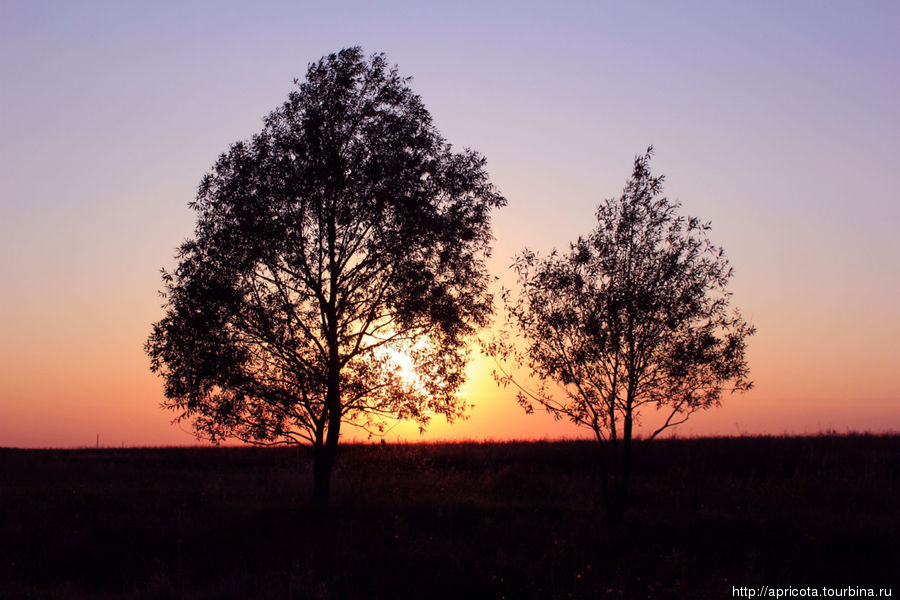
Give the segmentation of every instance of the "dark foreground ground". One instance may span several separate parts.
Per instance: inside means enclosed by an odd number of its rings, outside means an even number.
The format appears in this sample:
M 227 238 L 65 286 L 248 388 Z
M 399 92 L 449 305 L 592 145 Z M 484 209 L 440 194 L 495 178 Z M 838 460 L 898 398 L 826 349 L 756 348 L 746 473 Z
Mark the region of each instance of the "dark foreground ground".
M 109 449 L 62 451 L 0 450 L 0 598 L 137 598 L 152 599 L 315 598 L 319 599 L 468 598 L 731 598 L 735 587 L 813 587 L 870 588 L 889 587 L 900 594 L 900 436 L 824 436 L 804 438 L 658 440 L 644 456 L 634 483 L 631 509 L 622 532 L 609 532 L 597 504 L 593 444 L 578 442 L 346 446 L 333 484 L 333 507 L 324 513 L 307 509 L 310 477 L 307 456 L 293 449 Z

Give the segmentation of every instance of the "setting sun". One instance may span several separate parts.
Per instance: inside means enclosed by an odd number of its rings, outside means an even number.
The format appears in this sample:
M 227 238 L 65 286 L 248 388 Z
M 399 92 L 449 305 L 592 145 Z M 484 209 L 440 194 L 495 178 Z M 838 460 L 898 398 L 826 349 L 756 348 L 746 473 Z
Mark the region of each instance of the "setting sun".
M 398 350 L 390 349 L 386 351 L 388 363 L 387 369 L 393 373 L 402 381 L 404 385 L 419 389 L 423 386 L 422 378 L 416 371 L 414 362 L 410 355 L 405 352 Z

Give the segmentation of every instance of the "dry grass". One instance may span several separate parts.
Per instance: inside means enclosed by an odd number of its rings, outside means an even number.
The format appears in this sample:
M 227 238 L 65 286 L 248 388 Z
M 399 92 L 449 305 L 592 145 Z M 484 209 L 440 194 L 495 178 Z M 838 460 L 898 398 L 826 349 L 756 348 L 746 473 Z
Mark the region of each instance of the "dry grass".
M 677 598 L 730 597 L 732 586 L 888 586 L 896 582 L 893 570 L 900 560 L 900 436 L 851 436 L 658 440 L 641 461 L 624 530 L 608 531 L 598 507 L 594 471 L 595 447 L 589 442 L 345 446 L 334 481 L 332 508 L 316 513 L 307 507 L 310 479 L 308 457 L 294 449 L 221 448 L 48 451 L 0 450 L 0 598 L 339 598 Z

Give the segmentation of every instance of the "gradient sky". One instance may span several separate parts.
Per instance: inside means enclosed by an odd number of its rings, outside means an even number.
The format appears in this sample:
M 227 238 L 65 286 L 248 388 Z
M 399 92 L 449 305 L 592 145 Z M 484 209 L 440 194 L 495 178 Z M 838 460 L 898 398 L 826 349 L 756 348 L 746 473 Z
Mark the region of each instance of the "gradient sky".
M 597 202 L 620 194 L 635 155 L 654 144 L 653 171 L 667 175 L 667 195 L 683 202 L 683 212 L 713 221 L 712 241 L 723 246 L 735 269 L 734 302 L 760 331 L 749 343 L 754 391 L 725 399 L 723 408 L 694 416 L 678 435 L 900 430 L 900 191 L 900 3 L 888 2 L 529 3 L 525 2 L 378 3 L 1 2 L 0 16 L 0 446 L 65 447 L 104 444 L 146 445 L 191 444 L 195 439 L 158 407 L 163 389 L 141 349 L 153 322 L 162 317 L 159 268 L 173 266 L 173 250 L 193 229 L 194 215 L 187 207 L 203 174 L 229 144 L 259 131 L 262 117 L 281 103 L 311 61 L 348 45 L 385 53 L 412 81 L 448 142 L 484 153 L 493 180 L 510 202 L 495 218 L 494 273 L 508 281 L 512 256 L 526 246 L 546 252 L 590 231 Z M 509 392 L 495 388 L 487 360 L 475 361 L 465 393 L 475 405 L 468 420 L 450 427 L 437 421 L 424 439 L 492 439 L 576 436 L 579 430 L 541 414 L 525 416 Z M 420 439 L 411 426 L 398 426 L 387 439 Z

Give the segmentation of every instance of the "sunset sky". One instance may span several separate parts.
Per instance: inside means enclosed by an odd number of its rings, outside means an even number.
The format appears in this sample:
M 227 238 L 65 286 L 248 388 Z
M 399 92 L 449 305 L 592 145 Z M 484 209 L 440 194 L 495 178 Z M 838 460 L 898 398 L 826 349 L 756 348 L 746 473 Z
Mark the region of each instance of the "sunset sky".
M 448 142 L 484 153 L 492 179 L 510 203 L 495 215 L 493 273 L 510 284 L 508 265 L 525 246 L 543 252 L 562 247 L 594 226 L 594 208 L 602 199 L 620 195 L 635 155 L 654 144 L 653 171 L 666 174 L 666 195 L 683 203 L 683 212 L 712 221 L 711 239 L 723 248 L 735 269 L 733 302 L 758 329 L 748 353 L 755 390 L 725 399 L 722 408 L 692 417 L 678 435 L 900 431 L 900 186 L 900 2 L 616 2 L 553 3 L 505 2 L 400 3 L 54 2 L 3 0 L 0 11 L 0 446 L 64 447 L 100 445 L 163 445 L 196 443 L 187 427 L 170 425 L 172 414 L 161 411 L 162 381 L 151 373 L 143 347 L 152 323 L 162 317 L 159 269 L 173 267 L 173 249 L 193 231 L 194 215 L 188 208 L 201 177 L 230 144 L 260 131 L 262 117 L 281 103 L 312 61 L 349 45 L 385 54 L 412 82 Z M 496 388 L 486 358 L 473 362 L 465 394 L 475 406 L 468 420 L 449 427 L 438 420 L 423 438 L 408 424 L 392 429 L 388 440 L 550 438 L 585 434 L 544 414 L 524 415 L 510 391 Z

